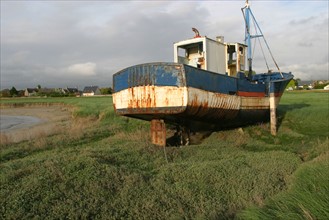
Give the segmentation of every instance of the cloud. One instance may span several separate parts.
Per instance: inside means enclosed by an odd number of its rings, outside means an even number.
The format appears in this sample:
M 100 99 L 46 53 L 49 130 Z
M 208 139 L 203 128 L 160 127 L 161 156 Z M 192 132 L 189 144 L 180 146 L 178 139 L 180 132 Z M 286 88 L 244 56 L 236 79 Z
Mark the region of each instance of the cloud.
M 299 41 L 298 46 L 305 47 L 312 47 L 313 45 L 313 43 L 311 42 L 300 42 Z
M 289 22 L 290 25 L 304 25 L 311 22 L 315 20 L 316 18 L 315 16 L 311 16 L 311 17 L 300 19 L 298 20 L 294 19 Z
M 329 70 L 329 63 L 328 61 L 324 63 L 312 64 L 296 64 L 285 67 L 285 68 L 290 70 L 293 74 L 295 77 L 293 78 L 298 78 L 304 80 L 316 80 L 318 79 L 329 80 L 329 74 L 328 76 Z
M 89 62 L 85 63 L 81 63 L 70 65 L 67 69 L 68 73 L 74 74 L 76 75 L 87 76 L 91 76 L 96 75 L 96 64 L 92 62 Z
M 60 87 L 92 84 L 102 86 L 111 86 L 112 75 L 116 72 L 129 66 L 141 63 L 163 61 L 173 61 L 173 43 L 182 40 L 193 37 L 192 27 L 196 27 L 202 34 L 214 39 L 217 35 L 223 35 L 226 42 L 243 42 L 244 36 L 244 28 L 243 19 L 240 8 L 244 6 L 244 2 L 234 1 L 78 1 L 3 1 L 0 8 L 1 70 L 1 89 L 15 86 L 23 88 L 39 85 L 51 87 Z M 313 64 L 315 69 L 320 60 L 328 61 L 328 1 L 254 1 L 252 5 L 254 13 L 263 31 L 277 61 L 283 71 L 291 71 L 300 78 L 308 76 L 306 69 L 311 70 Z M 323 72 L 327 69 L 325 65 L 312 74 L 313 79 L 325 77 Z M 281 11 L 273 15 L 272 11 Z M 255 69 L 258 62 L 255 60 Z
M 19 51 L 15 53 L 14 53 L 9 62 L 16 63 L 21 63 L 25 62 L 27 58 L 30 54 L 29 51 Z

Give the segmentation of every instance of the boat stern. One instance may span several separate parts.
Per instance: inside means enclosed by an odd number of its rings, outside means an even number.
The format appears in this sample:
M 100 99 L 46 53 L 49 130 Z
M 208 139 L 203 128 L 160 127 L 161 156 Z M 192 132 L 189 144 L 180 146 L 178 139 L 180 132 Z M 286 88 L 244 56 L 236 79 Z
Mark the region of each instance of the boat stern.
M 117 114 L 139 118 L 147 120 L 153 119 L 154 115 L 169 114 L 177 114 L 182 112 L 185 110 L 187 102 L 187 89 L 185 85 L 184 70 L 183 65 L 174 63 L 147 63 L 127 68 L 113 75 L 113 89 L 114 87 L 113 101 L 114 109 Z

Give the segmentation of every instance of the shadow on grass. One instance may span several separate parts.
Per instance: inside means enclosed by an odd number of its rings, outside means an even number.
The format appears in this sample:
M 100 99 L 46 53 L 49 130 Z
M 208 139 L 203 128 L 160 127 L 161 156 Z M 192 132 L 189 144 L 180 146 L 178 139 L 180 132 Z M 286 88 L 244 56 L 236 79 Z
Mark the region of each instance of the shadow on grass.
M 279 105 L 278 109 L 277 110 L 277 126 L 278 128 L 281 127 L 283 120 L 285 119 L 286 113 L 297 109 L 300 109 L 311 106 L 308 104 L 303 103 L 299 103 L 297 104 Z
M 241 120 L 237 119 L 231 121 L 229 120 L 225 121 L 219 126 L 216 124 L 212 124 L 204 122 L 191 120 L 185 123 L 185 128 L 182 122 L 182 130 L 177 130 L 178 126 L 170 126 L 167 128 L 169 135 L 166 140 L 166 147 L 177 147 L 187 145 L 199 145 L 214 132 L 217 132 L 233 130 L 241 128 L 244 128 L 269 122 L 270 118 L 270 113 L 268 113 L 268 116 L 261 118 L 256 119 L 250 118 L 246 121 L 244 116 Z M 298 109 L 299 109 L 311 106 L 309 104 L 301 103 L 296 103 L 298 104 L 280 105 L 277 110 L 277 130 L 281 127 L 284 120 L 286 116 L 286 113 Z M 190 131 L 190 133 L 183 133 L 185 129 Z M 268 130 L 269 135 L 271 130 Z

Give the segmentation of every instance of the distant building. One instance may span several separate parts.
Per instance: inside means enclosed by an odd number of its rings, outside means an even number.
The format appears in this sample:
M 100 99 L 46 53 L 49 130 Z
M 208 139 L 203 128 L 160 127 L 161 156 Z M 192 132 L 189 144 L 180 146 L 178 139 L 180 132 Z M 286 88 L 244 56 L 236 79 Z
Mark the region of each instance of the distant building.
M 28 97 L 32 96 L 35 96 L 37 94 L 38 90 L 37 88 L 26 88 L 24 92 L 24 96 Z
M 299 85 L 308 85 L 306 86 L 311 85 L 315 82 L 311 80 L 303 80 L 299 82 Z
M 78 88 L 70 88 L 66 87 L 68 88 L 63 88 L 61 92 L 65 94 L 73 94 L 77 96 L 81 95 L 80 94 L 80 91 L 79 93 Z
M 316 80 L 318 81 L 314 81 L 313 84 L 312 83 L 314 89 L 324 89 L 325 85 L 326 87 L 328 83 L 329 85 L 329 80 Z
M 82 93 L 82 96 L 88 96 L 101 95 L 101 94 L 100 90 L 98 86 L 87 86 L 89 87 L 85 87 Z

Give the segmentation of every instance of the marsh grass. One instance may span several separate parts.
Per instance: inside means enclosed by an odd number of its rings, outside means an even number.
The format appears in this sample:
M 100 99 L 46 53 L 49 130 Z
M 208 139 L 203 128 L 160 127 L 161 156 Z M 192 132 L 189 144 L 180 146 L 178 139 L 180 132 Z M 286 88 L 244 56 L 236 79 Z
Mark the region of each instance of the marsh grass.
M 328 159 L 328 130 L 324 122 L 328 117 L 326 101 L 328 94 L 302 93 L 288 93 L 283 96 L 279 112 L 281 123 L 277 137 L 269 135 L 269 124 L 264 124 L 213 133 L 200 144 L 180 148 L 172 147 L 164 149 L 151 145 L 149 141 L 149 123 L 116 116 L 111 105 L 111 97 L 83 98 L 74 98 L 56 100 L 75 106 L 74 119 L 66 131 L 50 136 L 41 136 L 37 139 L 6 145 L 1 144 L 0 183 L 0 215 L 2 219 L 58 218 L 139 219 L 291 219 L 325 219 L 328 215 Z M 315 119 L 305 116 L 316 113 Z
M 289 181 L 289 189 L 269 199 L 263 207 L 251 207 L 241 213 L 239 217 L 242 219 L 329 219 L 329 197 L 328 199 L 329 191 L 329 179 L 328 174 L 329 164 L 328 141 L 325 143 L 328 150 L 309 162 L 301 165 L 296 171 Z
M 0 145 L 2 146 L 6 145 L 10 143 L 10 138 L 7 134 L 3 133 L 1 133 L 0 136 Z

